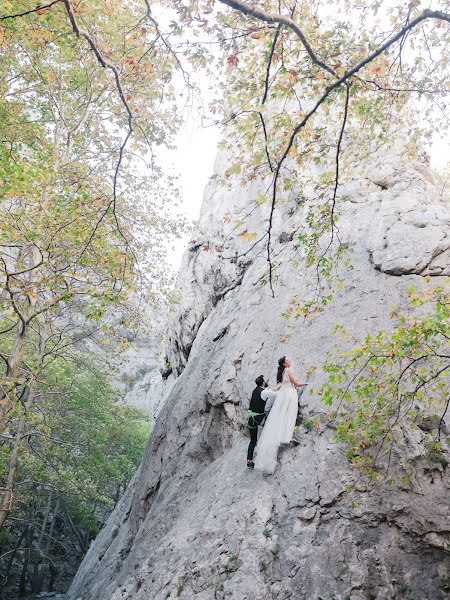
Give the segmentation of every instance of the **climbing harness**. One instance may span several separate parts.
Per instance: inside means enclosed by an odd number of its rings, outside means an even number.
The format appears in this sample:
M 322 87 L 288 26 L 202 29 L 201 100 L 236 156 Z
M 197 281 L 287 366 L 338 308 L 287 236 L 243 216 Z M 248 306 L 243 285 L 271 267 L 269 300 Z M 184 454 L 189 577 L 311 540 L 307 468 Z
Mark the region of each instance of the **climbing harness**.
M 248 411 L 248 429 L 256 429 L 260 426 L 263 426 L 266 420 L 266 416 L 265 413 L 259 413 L 249 410 Z M 263 417 L 263 418 L 260 422 L 255 419 L 255 417 Z

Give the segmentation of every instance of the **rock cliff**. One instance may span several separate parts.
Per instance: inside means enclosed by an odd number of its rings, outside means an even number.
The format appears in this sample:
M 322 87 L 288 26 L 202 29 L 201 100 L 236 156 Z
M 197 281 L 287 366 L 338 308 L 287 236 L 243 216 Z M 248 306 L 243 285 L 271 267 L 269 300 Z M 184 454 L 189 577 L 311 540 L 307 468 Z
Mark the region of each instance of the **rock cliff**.
M 353 269 L 344 272 L 344 286 L 323 310 L 295 323 L 281 316 L 293 296 L 311 298 L 316 287 L 315 268 L 306 268 L 301 249 L 296 252 L 297 265 L 281 259 L 293 253 L 294 233 L 304 226 L 308 200 L 289 193 L 278 206 L 274 228 L 274 257 L 281 264 L 275 298 L 260 280 L 266 267 L 264 250 L 258 246 L 246 253 L 253 242 L 236 240 L 228 214 L 241 214 L 258 191 L 258 184 L 226 190 L 212 180 L 206 190 L 198 232 L 185 254 L 180 276 L 183 295 L 172 323 L 168 359 L 177 378 L 157 418 L 141 468 L 89 551 L 67 595 L 72 600 L 164 600 L 172 598 L 255 600 L 288 599 L 305 600 L 410 598 L 437 600 L 449 597 L 450 581 L 450 481 L 446 471 L 425 469 L 421 460 L 420 431 L 400 445 L 393 460 L 415 459 L 414 479 L 409 486 L 367 486 L 350 466 L 329 427 L 300 432 L 299 447 L 284 449 L 275 475 L 269 478 L 245 469 L 247 439 L 243 425 L 254 378 L 263 372 L 273 383 L 277 358 L 290 355 L 300 378 L 310 365 L 320 365 L 335 341 L 331 332 L 335 324 L 344 324 L 357 336 L 389 326 L 388 312 L 391 305 L 406 307 L 406 290 L 411 284 L 428 286 L 425 274 L 437 279 L 450 274 L 450 205 L 440 198 L 426 166 L 395 154 L 377 156 L 347 184 L 339 227 L 341 241 L 350 248 Z M 245 222 L 250 232 L 262 233 L 268 205 L 256 206 Z M 323 410 L 316 394 L 303 396 L 305 417 Z M 215 170 L 222 173 L 224 159 L 219 157 Z M 320 376 L 310 381 L 314 389 Z

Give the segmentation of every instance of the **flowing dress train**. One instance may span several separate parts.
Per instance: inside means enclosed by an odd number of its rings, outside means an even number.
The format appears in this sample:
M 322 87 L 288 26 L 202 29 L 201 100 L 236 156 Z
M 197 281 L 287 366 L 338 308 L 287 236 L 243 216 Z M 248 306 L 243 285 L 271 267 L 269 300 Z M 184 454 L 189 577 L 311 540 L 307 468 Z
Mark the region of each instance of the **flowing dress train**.
M 276 468 L 279 445 L 291 443 L 296 420 L 298 404 L 297 391 L 295 387 L 290 381 L 285 369 L 283 373 L 282 381 L 280 389 L 277 394 L 274 404 L 268 416 L 261 435 L 257 445 L 257 453 L 255 463 L 255 468 L 262 471 L 267 474 L 273 474 Z

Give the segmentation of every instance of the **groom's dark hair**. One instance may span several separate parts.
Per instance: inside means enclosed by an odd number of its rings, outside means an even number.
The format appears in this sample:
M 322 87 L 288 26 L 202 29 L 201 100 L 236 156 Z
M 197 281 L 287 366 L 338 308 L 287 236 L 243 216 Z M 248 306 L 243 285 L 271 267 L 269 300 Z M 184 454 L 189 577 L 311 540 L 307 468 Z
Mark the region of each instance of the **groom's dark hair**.
M 255 379 L 256 386 L 263 387 L 264 382 L 264 378 L 262 374 Z

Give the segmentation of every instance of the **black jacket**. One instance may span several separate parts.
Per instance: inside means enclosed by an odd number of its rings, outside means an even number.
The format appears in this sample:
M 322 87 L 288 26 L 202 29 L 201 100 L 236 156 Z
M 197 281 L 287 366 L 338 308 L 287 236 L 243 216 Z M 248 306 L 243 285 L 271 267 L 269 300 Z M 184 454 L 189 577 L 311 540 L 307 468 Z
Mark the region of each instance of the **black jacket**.
M 264 388 L 257 386 L 253 391 L 250 403 L 249 410 L 256 413 L 260 414 L 264 413 L 265 409 L 266 401 L 261 398 L 261 394 L 264 390 Z

